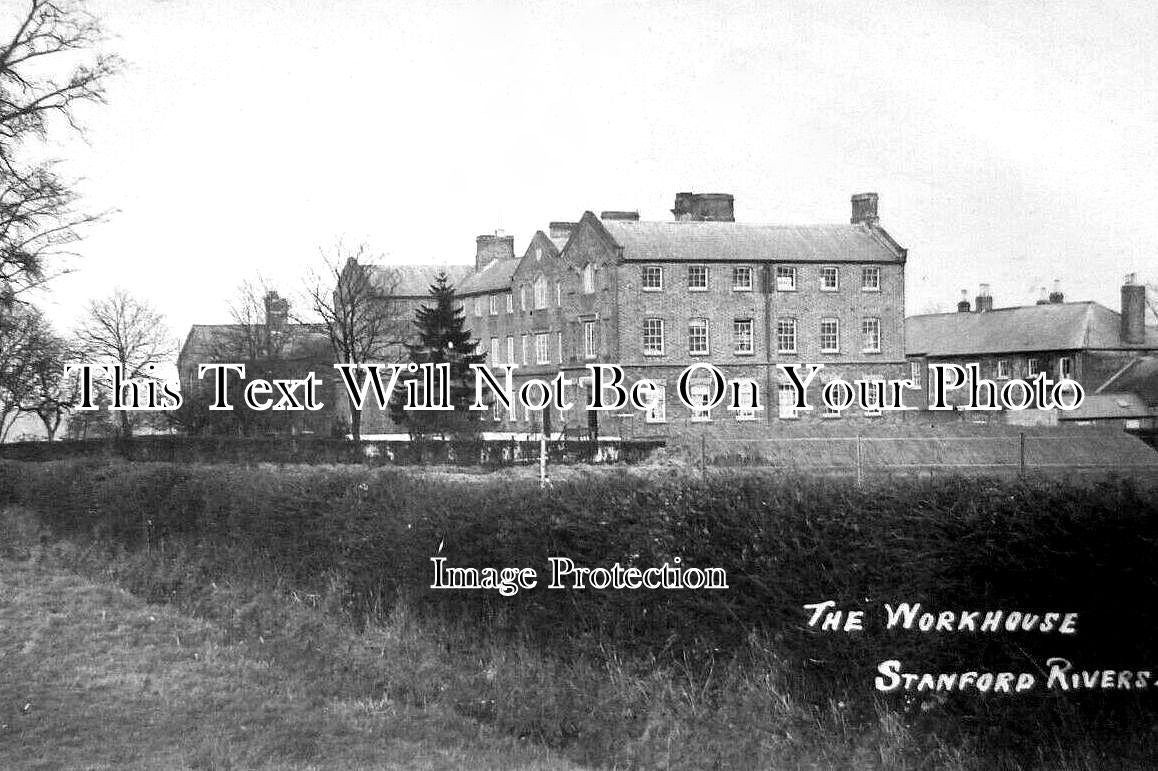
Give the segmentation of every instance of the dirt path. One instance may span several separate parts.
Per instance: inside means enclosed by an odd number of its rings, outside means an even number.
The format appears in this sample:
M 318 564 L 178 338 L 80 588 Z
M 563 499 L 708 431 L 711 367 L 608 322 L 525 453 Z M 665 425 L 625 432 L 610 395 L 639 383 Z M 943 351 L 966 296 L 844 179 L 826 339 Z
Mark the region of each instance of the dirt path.
M 0 768 L 294 768 L 571 768 L 538 746 L 530 748 L 437 707 L 420 708 L 388 700 L 346 699 L 316 695 L 308 677 L 224 643 L 225 635 L 211 624 L 178 614 L 168 607 L 149 605 L 111 585 L 94 583 L 58 567 L 0 558 Z

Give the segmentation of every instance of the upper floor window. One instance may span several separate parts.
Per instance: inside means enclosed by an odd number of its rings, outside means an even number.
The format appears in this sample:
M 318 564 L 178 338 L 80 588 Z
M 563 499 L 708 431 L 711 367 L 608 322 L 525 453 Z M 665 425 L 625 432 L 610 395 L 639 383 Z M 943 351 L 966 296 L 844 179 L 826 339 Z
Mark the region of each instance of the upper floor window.
M 734 319 L 734 354 L 750 354 L 754 352 L 753 319 Z
M 752 268 L 748 266 L 738 266 L 733 268 L 733 291 L 751 291 L 753 287 L 753 277 Z
M 498 297 L 497 295 L 490 295 L 488 299 L 489 301 L 489 315 L 497 315 Z
M 862 351 L 866 353 L 879 353 L 881 350 L 881 327 L 879 318 L 866 318 L 862 320 Z
M 521 344 L 521 363 L 526 366 L 529 362 L 529 355 L 528 336 L 524 334 L 520 336 Z
M 507 293 L 505 296 L 506 310 L 507 314 L 513 314 L 514 310 L 513 293 Z
M 708 270 L 707 266 L 699 265 L 693 265 L 688 267 L 688 286 L 689 290 L 698 291 L 705 291 L 708 287 Z
M 820 268 L 820 287 L 822 291 L 839 291 L 839 273 L 838 268 L 830 266 Z
M 548 333 L 540 333 L 535 335 L 535 352 L 537 364 L 546 364 L 550 363 L 550 337 Z
M 688 353 L 694 355 L 705 355 L 709 353 L 709 344 L 708 319 L 697 318 L 689 320 L 688 335 Z
M 797 324 L 796 319 L 778 319 L 776 332 L 777 336 L 777 353 L 793 354 L 797 352 Z
M 555 289 L 556 307 L 561 307 L 562 303 L 562 284 L 560 281 L 556 281 L 555 285 Z
M 595 268 L 594 264 L 588 263 L 583 269 L 581 274 L 582 282 L 582 289 L 584 294 L 591 294 L 595 292 Z
M 527 311 L 527 288 L 525 284 L 521 285 L 519 289 L 520 297 L 520 311 Z
M 880 291 L 880 268 L 875 266 L 862 268 L 862 291 Z
M 1027 377 L 1032 378 L 1039 374 L 1039 366 L 1037 358 L 1028 358 L 1026 362 L 1026 369 Z
M 642 289 L 645 291 L 661 291 L 663 288 L 663 270 L 661 266 L 644 266 L 642 270 Z
M 500 351 L 500 343 L 498 337 L 492 337 L 490 340 L 490 363 L 496 363 L 499 361 Z
M 1006 360 L 998 360 L 996 367 L 996 375 L 997 379 L 1009 379 L 1011 376 L 1009 362 Z
M 1073 378 L 1073 358 L 1068 356 L 1059 358 L 1058 363 L 1058 373 L 1059 379 L 1069 378 Z
M 558 363 L 562 364 L 564 360 L 563 355 L 563 337 L 562 332 L 556 332 L 556 341 L 557 357 Z
M 477 317 L 481 317 L 484 315 L 485 299 L 481 296 L 475 297 L 474 308 L 474 315 Z
M 664 352 L 664 324 L 662 319 L 652 318 L 646 318 L 643 322 L 643 327 L 642 344 L 644 353 L 652 355 L 662 355 Z
M 506 362 L 510 364 L 515 364 L 515 358 L 514 340 L 513 336 L 506 336 Z
M 921 362 L 917 361 L 910 362 L 910 377 L 909 379 L 914 388 L 920 388 L 922 385 L 922 369 Z
M 595 321 L 586 321 L 584 324 L 584 357 L 587 359 L 594 359 L 597 355 L 597 329 Z
M 796 291 L 797 285 L 797 271 L 796 267 L 790 266 L 778 266 L 776 269 L 776 291 Z
M 548 282 L 545 276 L 541 275 L 535 279 L 533 286 L 534 298 L 534 309 L 543 309 L 547 308 L 547 304 Z
M 828 319 L 822 319 L 820 325 L 820 347 L 822 353 L 839 353 L 839 320 L 830 318 Z

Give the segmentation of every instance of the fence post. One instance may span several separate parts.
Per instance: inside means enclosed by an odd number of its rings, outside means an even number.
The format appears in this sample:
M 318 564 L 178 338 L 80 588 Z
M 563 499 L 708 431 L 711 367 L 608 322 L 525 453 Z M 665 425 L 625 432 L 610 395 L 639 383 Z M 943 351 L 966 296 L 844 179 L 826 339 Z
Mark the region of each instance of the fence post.
M 1019 435 L 1019 475 L 1024 477 L 1026 464 L 1026 436 L 1023 430 Z
M 862 467 L 863 463 L 862 456 L 862 446 L 861 437 L 858 433 L 856 437 L 856 484 L 858 488 L 862 486 L 863 478 L 863 472 Z
M 540 433 L 540 489 L 546 488 L 547 484 L 547 446 L 545 426 Z

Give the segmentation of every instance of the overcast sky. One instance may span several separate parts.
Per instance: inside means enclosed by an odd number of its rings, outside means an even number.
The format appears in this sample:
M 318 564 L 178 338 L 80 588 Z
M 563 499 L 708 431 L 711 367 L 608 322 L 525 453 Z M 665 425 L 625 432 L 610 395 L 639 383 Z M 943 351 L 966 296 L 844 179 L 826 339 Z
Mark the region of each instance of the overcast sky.
M 909 252 L 907 313 L 953 308 L 960 288 L 991 282 L 997 305 L 1031 303 L 1041 285 L 1060 279 L 1068 299 L 1096 299 L 1116 309 L 1122 276 L 1130 271 L 1158 283 L 1158 98 L 1156 92 L 1158 13 L 1151 2 L 745 2 L 391 2 L 384 0 L 92 0 L 128 70 L 110 85 L 108 106 L 86 110 L 87 139 L 59 149 L 83 184 L 88 208 L 119 210 L 84 241 L 76 274 L 58 280 L 45 304 L 64 327 L 86 300 L 120 285 L 156 304 L 181 337 L 192 323 L 228 322 L 227 303 L 242 280 L 260 272 L 285 294 L 295 294 L 322 248 L 364 242 L 393 262 L 469 262 L 477 234 L 503 229 L 515 236 L 517 251 L 551 219 L 577 219 L 585 209 L 639 209 L 644 219 L 667 219 L 676 191 L 732 192 L 739 221 L 796 224 L 848 221 L 851 193 L 878 191 L 882 223 Z

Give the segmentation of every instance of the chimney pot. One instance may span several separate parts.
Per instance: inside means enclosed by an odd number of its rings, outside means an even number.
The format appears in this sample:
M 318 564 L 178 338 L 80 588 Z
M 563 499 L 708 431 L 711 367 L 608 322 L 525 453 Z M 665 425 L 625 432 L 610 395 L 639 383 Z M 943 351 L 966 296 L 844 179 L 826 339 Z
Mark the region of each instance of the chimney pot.
M 1048 298 L 1048 292 L 1045 286 L 1040 287 L 1039 296 L 1036 302 L 1037 305 L 1042 305 L 1047 304 L 1050 302 Z
M 971 310 L 971 306 L 968 297 L 968 293 L 966 289 L 961 289 L 961 297 L 957 305 L 957 311 L 960 313 L 969 313 Z
M 980 313 L 992 311 L 993 307 L 993 299 L 990 292 L 990 285 L 987 283 L 982 283 L 979 288 L 979 292 L 976 298 L 975 305 L 976 312 Z
M 859 224 L 876 225 L 879 219 L 878 214 L 879 195 L 874 192 L 865 193 L 855 194 L 851 197 L 851 224 Z
M 1055 279 L 1053 285 L 1053 290 L 1049 295 L 1048 299 L 1050 304 L 1058 304 L 1064 302 L 1064 295 L 1060 288 L 1060 280 Z

